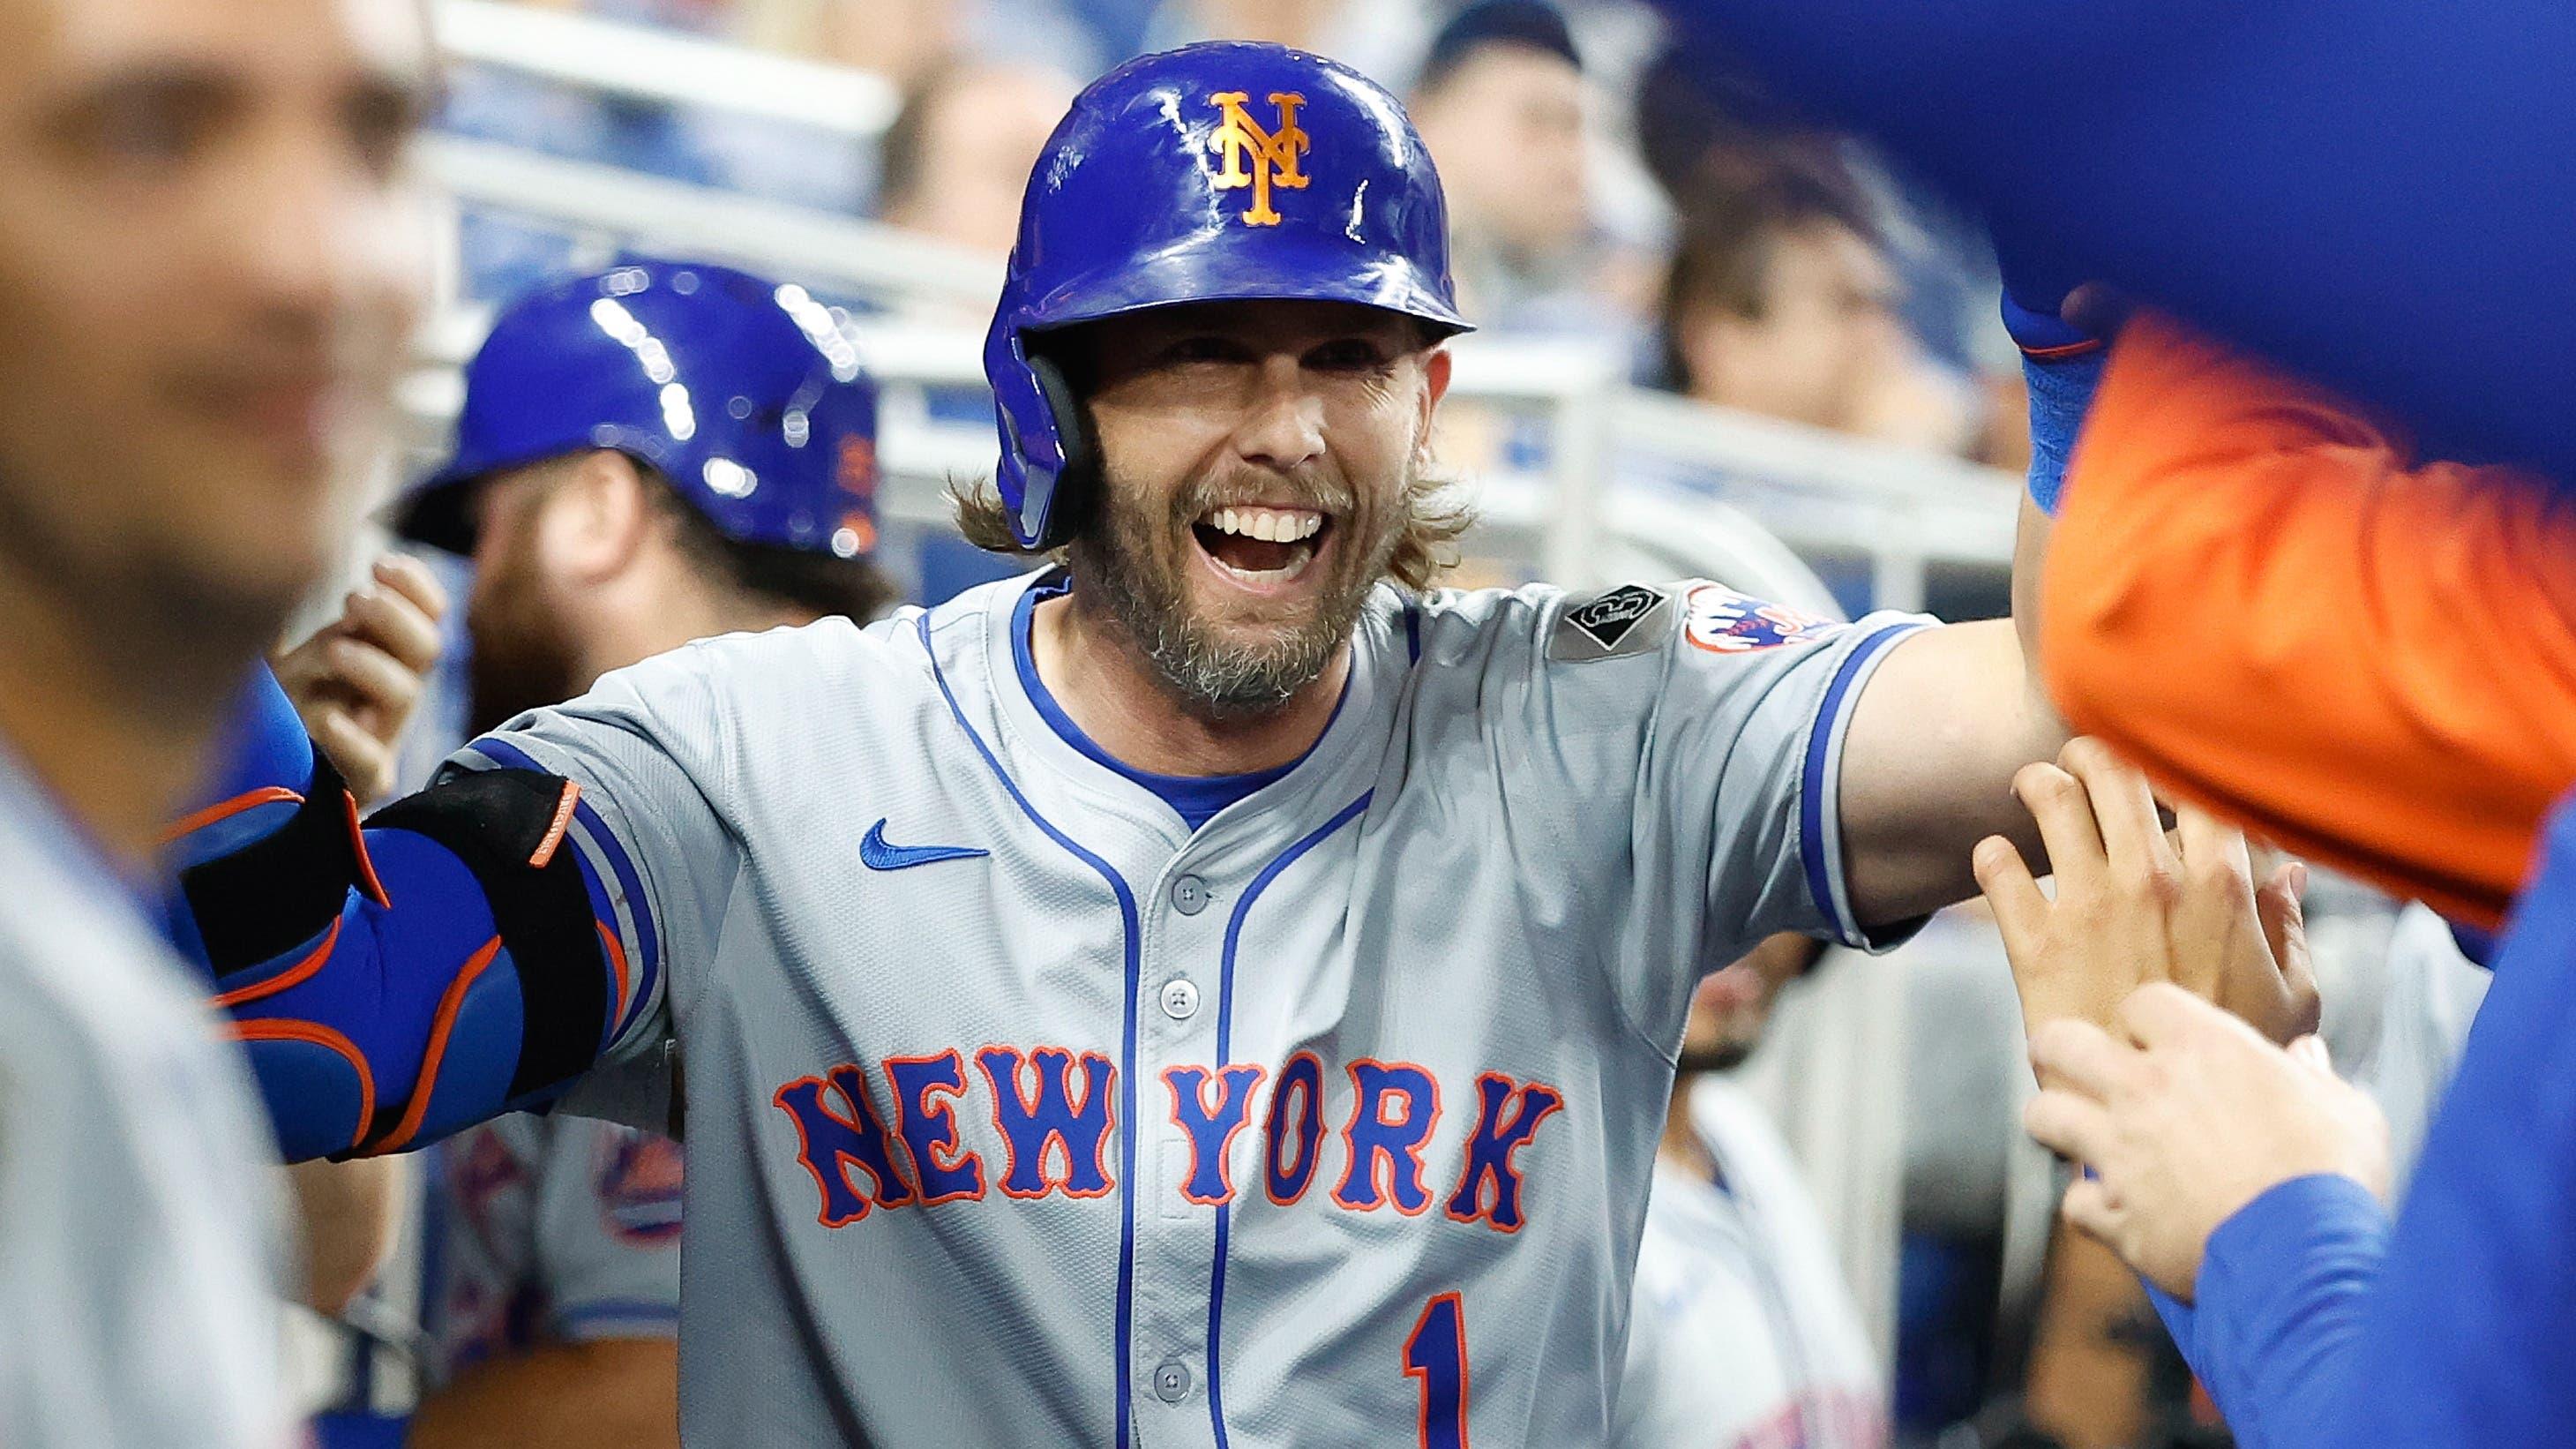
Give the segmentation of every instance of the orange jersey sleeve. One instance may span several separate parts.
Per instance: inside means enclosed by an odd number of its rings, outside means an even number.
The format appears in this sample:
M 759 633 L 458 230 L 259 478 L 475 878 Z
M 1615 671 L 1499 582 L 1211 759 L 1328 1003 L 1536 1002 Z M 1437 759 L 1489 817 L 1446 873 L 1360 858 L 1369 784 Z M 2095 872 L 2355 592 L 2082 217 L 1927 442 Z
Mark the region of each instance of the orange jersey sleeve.
M 2513 470 L 2418 461 L 2357 408 L 2161 318 L 2140 315 L 2121 337 L 2083 428 L 2043 574 L 2041 655 L 2050 690 L 2072 726 L 2110 741 L 2158 780 L 2296 851 L 2478 924 L 2494 925 L 2524 878 L 2546 809 L 2576 781 L 2576 506 Z

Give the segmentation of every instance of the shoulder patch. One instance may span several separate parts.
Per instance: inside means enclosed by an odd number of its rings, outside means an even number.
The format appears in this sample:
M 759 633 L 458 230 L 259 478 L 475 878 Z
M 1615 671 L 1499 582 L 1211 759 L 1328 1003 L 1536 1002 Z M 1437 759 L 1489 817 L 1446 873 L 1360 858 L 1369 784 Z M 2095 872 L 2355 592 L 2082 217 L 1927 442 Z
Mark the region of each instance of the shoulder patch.
M 1739 653 L 1824 638 L 1844 627 L 1832 620 L 1753 598 L 1715 584 L 1703 583 L 1691 586 L 1684 599 L 1685 637 L 1692 646 L 1715 653 Z
M 1561 612 L 1547 656 L 1554 661 L 1580 661 L 1649 652 L 1662 642 L 1669 632 L 1673 610 L 1666 590 L 1634 583 L 1618 586 L 1568 603 Z

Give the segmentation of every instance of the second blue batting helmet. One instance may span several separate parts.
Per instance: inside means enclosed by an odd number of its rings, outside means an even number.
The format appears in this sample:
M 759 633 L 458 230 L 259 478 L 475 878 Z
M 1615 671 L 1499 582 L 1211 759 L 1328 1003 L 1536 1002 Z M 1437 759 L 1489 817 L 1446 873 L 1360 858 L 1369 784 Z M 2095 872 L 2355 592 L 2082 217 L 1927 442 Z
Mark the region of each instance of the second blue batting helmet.
M 683 500 L 729 539 L 855 557 L 873 550 L 876 538 L 876 388 L 827 309 L 802 290 L 721 266 L 635 258 L 607 271 L 546 287 L 505 308 L 465 371 L 466 393 L 451 460 L 405 498 L 394 520 L 398 534 L 436 547 L 470 553 L 475 533 L 470 501 L 474 484 L 506 470 L 593 448 L 623 451 L 661 473 Z
M 1362 304 L 1414 316 L 1439 336 L 1468 330 L 1453 300 L 1443 191 L 1431 160 L 1395 97 L 1348 66 L 1276 45 L 1215 42 L 1144 57 L 1112 71 L 1082 92 L 1041 153 L 1024 196 L 1018 236 L 984 351 L 1002 443 L 996 484 L 1023 547 L 1056 547 L 1078 528 L 1093 473 L 1077 405 L 1062 375 L 1032 343 L 1044 331 L 1155 307 L 1198 301 L 1313 300 Z

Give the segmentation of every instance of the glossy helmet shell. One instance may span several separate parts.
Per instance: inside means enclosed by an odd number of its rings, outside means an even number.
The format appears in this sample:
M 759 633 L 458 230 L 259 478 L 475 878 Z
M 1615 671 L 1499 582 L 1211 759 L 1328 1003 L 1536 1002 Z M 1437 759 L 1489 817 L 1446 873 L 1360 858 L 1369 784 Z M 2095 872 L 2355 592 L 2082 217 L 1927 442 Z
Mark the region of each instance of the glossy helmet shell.
M 546 287 L 505 308 L 465 371 L 466 393 L 451 459 L 405 498 L 394 523 L 402 536 L 464 554 L 474 547 L 473 488 L 498 472 L 601 447 L 625 452 L 661 473 L 684 501 L 729 539 L 856 557 L 872 551 L 876 538 L 876 388 L 826 309 L 801 289 L 710 264 L 634 259 L 606 271 Z
M 1054 548 L 1079 528 L 1095 472 L 1071 392 L 1036 342 L 1046 331 L 1150 308 L 1197 301 L 1316 300 L 1365 304 L 1418 318 L 1438 337 L 1469 330 L 1455 306 L 1442 187 L 1430 158 L 1396 98 L 1348 66 L 1281 46 L 1218 41 L 1139 58 L 1088 86 L 1049 139 L 1024 194 L 1018 237 L 984 351 L 1001 440 L 997 484 L 1022 547 Z

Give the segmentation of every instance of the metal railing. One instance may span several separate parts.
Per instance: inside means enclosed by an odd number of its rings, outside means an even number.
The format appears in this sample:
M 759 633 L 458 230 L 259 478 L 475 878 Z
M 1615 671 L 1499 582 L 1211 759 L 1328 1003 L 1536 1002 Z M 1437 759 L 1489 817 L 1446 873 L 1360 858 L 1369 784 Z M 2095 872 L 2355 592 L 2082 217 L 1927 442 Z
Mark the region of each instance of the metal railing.
M 453 61 L 520 73 L 629 99 L 719 110 L 828 132 L 866 141 L 880 136 L 899 108 L 899 96 L 891 84 L 876 74 L 650 27 L 491 0 L 433 0 L 432 29 L 441 53 Z
M 1571 587 L 1648 565 L 1691 573 L 1695 556 L 1780 576 L 1814 608 L 1825 590 L 1795 557 L 1866 560 L 1869 598 L 1880 606 L 1919 608 L 1934 568 L 2004 569 L 2010 556 L 2019 480 L 1984 468 L 1723 410 L 1626 385 L 1623 359 L 1605 350 L 1479 334 L 1458 340 L 1449 411 L 1502 420 L 1519 444 L 1507 457 L 1465 459 L 1482 520 L 1470 546 Z M 491 142 L 442 135 L 427 142 L 425 164 L 458 211 L 509 217 L 571 238 L 574 258 L 605 262 L 622 248 L 735 262 L 852 303 L 851 333 L 885 390 L 881 445 L 889 517 L 935 526 L 946 481 L 990 471 L 995 438 L 989 420 L 940 402 L 981 388 L 981 323 L 999 286 L 1000 262 L 870 222 Z M 484 0 L 436 0 L 439 35 L 454 57 L 670 105 L 719 107 L 858 137 L 873 134 L 891 113 L 893 96 L 875 76 L 662 32 Z M 453 413 L 459 388 L 452 371 L 480 336 L 484 313 L 458 297 L 451 275 L 447 301 L 403 396 L 425 444 Z M 1767 536 L 1720 561 L 1748 526 Z

